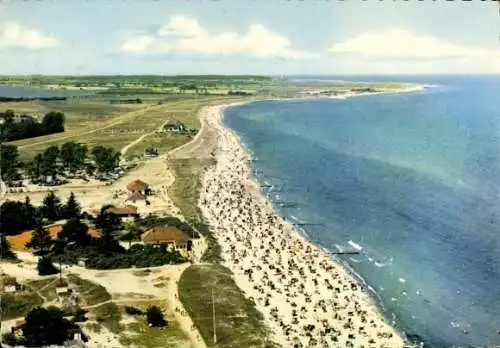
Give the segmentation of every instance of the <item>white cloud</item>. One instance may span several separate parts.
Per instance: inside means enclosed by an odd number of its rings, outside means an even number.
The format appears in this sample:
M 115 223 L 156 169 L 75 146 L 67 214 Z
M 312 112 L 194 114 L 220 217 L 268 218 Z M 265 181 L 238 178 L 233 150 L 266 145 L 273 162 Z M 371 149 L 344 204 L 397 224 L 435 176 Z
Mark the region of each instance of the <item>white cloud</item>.
M 36 30 L 25 27 L 15 23 L 6 23 L 0 30 L 0 49 L 9 48 L 20 48 L 35 49 L 54 48 L 60 46 L 60 41 L 56 38 L 52 36 L 48 36 Z
M 327 50 L 336 56 L 336 61 L 343 61 L 350 66 L 357 65 L 372 69 L 371 72 L 392 73 L 410 72 L 415 73 L 424 73 L 445 72 L 449 73 L 486 72 L 500 72 L 500 51 L 489 49 L 459 45 L 447 42 L 431 36 L 419 36 L 397 28 L 393 28 L 382 31 L 362 34 L 333 45 Z
M 138 35 L 130 38 L 126 40 L 122 46 L 122 50 L 128 52 L 141 52 L 146 50 L 153 44 L 154 40 L 154 38 L 150 36 L 144 35 Z
M 167 24 L 160 28 L 155 36 L 141 35 L 128 38 L 122 45 L 122 50 L 128 52 L 172 52 L 195 53 L 209 55 L 232 55 L 243 54 L 264 57 L 276 57 L 292 59 L 299 59 L 313 57 L 312 54 L 292 49 L 290 41 L 285 37 L 279 35 L 258 24 L 251 25 L 244 34 L 235 32 L 211 33 L 200 25 L 196 19 L 183 16 L 172 16 Z
M 431 36 L 418 36 L 397 28 L 392 28 L 384 31 L 371 33 L 365 33 L 340 43 L 334 44 L 328 51 L 335 53 L 350 53 L 392 58 L 441 58 L 452 57 L 475 56 L 483 55 L 488 52 L 484 49 L 480 48 L 462 46 L 445 42 Z

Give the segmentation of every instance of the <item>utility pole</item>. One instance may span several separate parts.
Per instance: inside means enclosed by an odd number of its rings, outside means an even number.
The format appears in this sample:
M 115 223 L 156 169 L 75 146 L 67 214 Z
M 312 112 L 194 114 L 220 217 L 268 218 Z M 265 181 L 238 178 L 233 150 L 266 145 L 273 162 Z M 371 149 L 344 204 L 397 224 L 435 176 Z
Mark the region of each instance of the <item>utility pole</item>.
M 212 300 L 213 318 L 213 334 L 214 346 L 217 343 L 216 332 L 215 312 L 215 305 L 214 298 L 213 287 L 212 290 Z

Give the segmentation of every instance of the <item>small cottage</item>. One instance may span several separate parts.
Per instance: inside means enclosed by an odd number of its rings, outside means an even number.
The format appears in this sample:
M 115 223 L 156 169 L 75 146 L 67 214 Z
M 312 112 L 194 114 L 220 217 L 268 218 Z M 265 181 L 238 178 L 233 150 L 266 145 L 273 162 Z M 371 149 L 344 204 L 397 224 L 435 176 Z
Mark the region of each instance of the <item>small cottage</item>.
M 127 206 L 119 207 L 111 207 L 106 210 L 107 213 L 110 213 L 115 215 L 118 216 L 121 220 L 125 222 L 134 221 L 135 218 L 139 216 L 139 215 L 137 211 L 137 207 L 136 207 L 132 205 L 125 205 Z
M 151 191 L 148 184 L 138 179 L 129 183 L 126 188 L 129 191 L 133 194 L 134 193 L 139 193 L 143 195 L 148 195 L 152 192 Z
M 184 232 L 180 230 L 173 226 L 157 226 L 159 227 L 154 227 L 148 230 L 142 234 L 141 239 L 145 244 L 158 245 L 164 245 L 174 250 L 183 251 L 190 251 L 192 248 L 192 242 L 190 237 Z
M 178 121 L 178 122 L 174 124 L 170 124 L 170 123 L 165 125 L 164 128 L 167 132 L 184 132 L 186 129 L 183 123 L 182 123 Z
M 146 148 L 144 151 L 144 157 L 148 158 L 157 157 L 158 155 L 158 150 L 155 148 Z

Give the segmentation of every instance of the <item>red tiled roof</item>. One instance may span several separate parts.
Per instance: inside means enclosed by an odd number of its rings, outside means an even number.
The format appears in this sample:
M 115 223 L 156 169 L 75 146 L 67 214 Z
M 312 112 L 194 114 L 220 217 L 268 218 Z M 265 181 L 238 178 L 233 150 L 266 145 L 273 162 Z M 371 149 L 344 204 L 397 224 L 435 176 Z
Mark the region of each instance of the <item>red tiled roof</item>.
M 173 226 L 162 226 L 156 227 L 150 229 L 142 234 L 141 240 L 146 243 L 163 243 L 167 242 L 184 243 L 190 240 L 190 237 L 184 232 L 180 230 Z
M 33 231 L 32 230 L 28 231 L 25 231 L 20 234 L 12 236 L 7 236 L 7 240 L 9 244 L 13 249 L 23 251 L 21 250 L 26 250 L 25 246 L 32 238 Z M 63 226 L 64 225 L 58 224 L 46 227 L 52 239 L 57 240 L 60 232 L 62 232 Z M 100 238 L 100 232 L 93 228 L 89 227 L 87 232 L 91 236 L 95 238 Z

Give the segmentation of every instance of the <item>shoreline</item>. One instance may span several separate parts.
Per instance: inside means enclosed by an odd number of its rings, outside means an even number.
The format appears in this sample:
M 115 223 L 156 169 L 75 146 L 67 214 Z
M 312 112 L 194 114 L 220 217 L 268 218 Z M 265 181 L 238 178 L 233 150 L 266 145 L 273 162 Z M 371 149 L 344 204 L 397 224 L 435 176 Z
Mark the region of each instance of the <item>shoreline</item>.
M 277 215 L 270 198 L 265 199 L 248 163 L 252 157 L 237 135 L 223 124 L 224 110 L 247 102 L 241 102 L 213 107 L 204 113 L 205 121 L 217 131 L 218 144 L 215 154 L 218 163 L 203 174 L 200 195 L 200 207 L 204 216 L 216 230 L 214 234 L 221 246 L 224 265 L 232 271 L 236 282 L 246 295 L 254 300 L 257 308 L 264 316 L 265 325 L 272 330 L 274 341 L 286 347 L 298 341 L 304 345 L 332 344 L 331 337 L 336 337 L 337 342 L 343 346 L 364 344 L 369 346 L 402 347 L 406 344 L 404 335 L 388 323 L 383 314 L 383 309 L 369 292 L 369 285 L 361 278 L 355 276 L 342 260 L 330 256 L 322 247 L 311 242 L 289 223 Z M 288 261 L 287 275 L 277 270 L 287 266 L 283 259 Z M 289 278 L 296 280 L 283 287 L 279 287 Z M 294 300 L 283 301 L 284 294 Z M 275 260 L 269 260 L 269 255 L 274 252 Z M 311 274 L 319 274 L 317 281 Z M 281 247 L 272 249 L 279 242 Z M 265 250 L 264 255 L 259 255 L 261 250 Z M 326 278 L 331 275 L 332 282 Z M 255 237 L 260 231 L 260 238 Z

